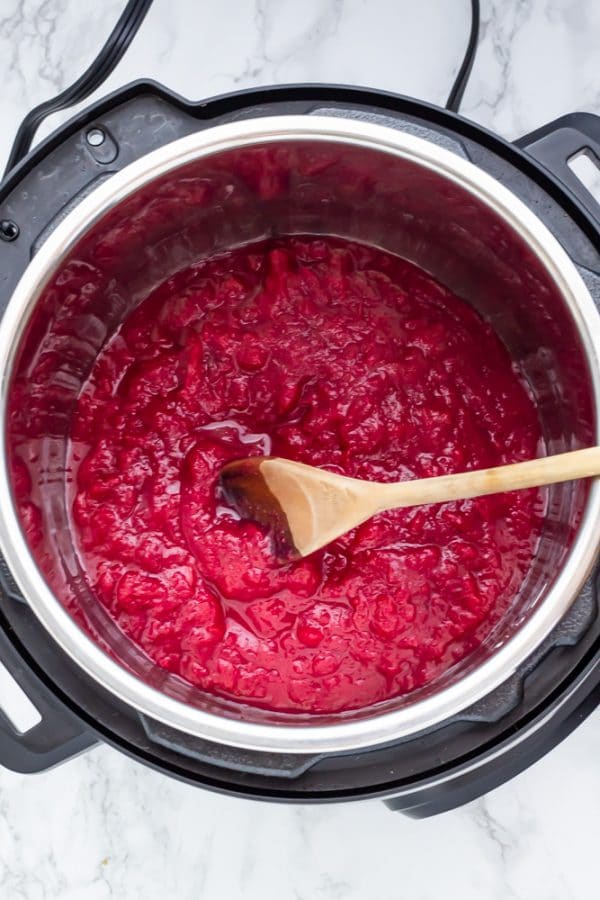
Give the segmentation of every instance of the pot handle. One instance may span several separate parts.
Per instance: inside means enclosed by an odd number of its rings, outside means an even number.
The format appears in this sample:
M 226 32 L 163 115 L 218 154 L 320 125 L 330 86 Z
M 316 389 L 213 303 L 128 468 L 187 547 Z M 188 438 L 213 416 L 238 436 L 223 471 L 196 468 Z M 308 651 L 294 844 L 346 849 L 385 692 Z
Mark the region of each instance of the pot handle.
M 596 223 L 600 225 L 600 204 L 568 165 L 569 160 L 582 151 L 586 151 L 597 164 L 600 177 L 600 116 L 589 113 L 578 112 L 563 116 L 518 139 L 515 144 L 539 162 L 567 188 Z
M 7 624 L 1 622 L 0 627 L 0 660 L 12 679 L 16 682 L 33 704 L 41 717 L 40 721 L 25 732 L 20 733 L 0 707 L 0 765 L 19 773 L 36 773 L 50 768 L 85 750 L 96 743 L 96 739 L 84 723 L 73 714 L 45 685 L 23 658 L 10 637 Z M 2 701 L 0 692 L 0 706 Z

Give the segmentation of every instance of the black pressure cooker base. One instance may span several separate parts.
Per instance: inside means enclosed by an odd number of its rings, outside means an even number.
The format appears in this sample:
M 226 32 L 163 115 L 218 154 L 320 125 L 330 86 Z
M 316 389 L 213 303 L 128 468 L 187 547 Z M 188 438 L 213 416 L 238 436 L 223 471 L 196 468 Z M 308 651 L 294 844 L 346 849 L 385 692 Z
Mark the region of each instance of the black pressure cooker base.
M 383 748 L 333 756 L 278 755 L 248 752 L 216 745 L 174 731 L 137 713 L 88 678 L 56 645 L 25 604 L 5 564 L 0 559 L 0 656 L 42 714 L 42 722 L 21 736 L 0 712 L 0 762 L 20 772 L 42 771 L 102 740 L 160 771 L 207 788 L 257 799 L 304 802 L 337 801 L 376 796 L 386 798 L 389 806 L 419 818 L 459 806 L 509 779 L 543 755 L 583 720 L 600 700 L 600 619 L 597 578 L 590 578 L 566 617 L 512 678 L 483 700 L 441 726 Z M 368 90 L 321 85 L 282 87 L 242 92 L 192 104 L 151 82 L 136 82 L 89 107 L 36 148 L 0 185 L 0 221 L 11 226 L 0 231 L 0 310 L 4 310 L 14 288 L 33 255 L 59 221 L 101 181 L 143 155 L 189 133 L 242 118 L 286 114 L 354 117 L 414 133 L 465 157 L 500 181 L 527 204 L 556 236 L 579 269 L 595 301 L 600 306 L 600 226 L 594 201 L 568 167 L 567 160 L 586 147 L 600 156 L 600 119 L 583 113 L 566 116 L 512 145 L 447 111 L 405 98 Z

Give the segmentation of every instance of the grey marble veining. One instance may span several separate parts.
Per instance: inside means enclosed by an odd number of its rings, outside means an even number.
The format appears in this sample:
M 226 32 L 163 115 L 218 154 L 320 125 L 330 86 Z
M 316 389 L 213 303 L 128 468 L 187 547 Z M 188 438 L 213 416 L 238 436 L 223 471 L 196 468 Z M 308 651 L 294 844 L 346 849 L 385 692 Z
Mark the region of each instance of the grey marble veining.
M 194 789 L 150 771 L 104 746 L 43 775 L 26 777 L 0 772 L 0 895 L 7 900 L 107 900 L 111 898 L 142 900 L 244 897 L 259 900 L 362 900 L 371 897 L 425 899 L 443 897 L 471 900 L 583 900 L 594 896 L 598 818 L 600 733 L 597 720 L 591 719 L 573 736 L 526 773 L 481 800 L 443 816 L 419 822 L 408 820 L 373 801 L 341 806 L 298 807 L 242 801 Z
M 49 773 L 27 777 L 0 770 L 0 900 L 180 900 L 248 898 L 254 900 L 365 900 L 371 898 L 490 900 L 589 900 L 598 893 L 597 848 L 600 831 L 600 714 L 595 714 L 555 751 L 513 781 L 473 804 L 432 820 L 414 822 L 389 812 L 378 802 L 322 807 L 292 807 L 237 800 L 190 788 L 142 767 L 107 747 L 98 748 Z M 192 99 L 259 84 L 299 81 L 335 81 L 379 87 L 443 104 L 463 53 L 468 31 L 469 0 L 174 0 L 157 0 L 128 53 L 98 96 L 136 77 L 151 76 Z M 564 113 L 578 109 L 600 113 L 600 4 L 595 0 L 482 0 L 482 38 L 473 76 L 465 96 L 463 114 L 512 139 Z M 5 158 L 18 122 L 27 109 L 66 86 L 83 70 L 117 18 L 125 0 L 0 0 L 0 59 L 2 67 L 0 158 Z

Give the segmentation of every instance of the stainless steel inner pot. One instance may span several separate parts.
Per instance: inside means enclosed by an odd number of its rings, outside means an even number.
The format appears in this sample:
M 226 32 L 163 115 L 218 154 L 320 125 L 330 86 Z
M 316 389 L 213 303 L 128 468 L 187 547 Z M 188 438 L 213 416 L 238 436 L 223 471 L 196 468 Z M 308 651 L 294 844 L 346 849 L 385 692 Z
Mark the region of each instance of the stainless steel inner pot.
M 210 696 L 158 668 L 118 630 L 88 590 L 71 541 L 64 465 L 71 410 L 96 354 L 127 313 L 162 280 L 199 257 L 272 236 L 294 233 L 333 234 L 373 244 L 416 262 L 476 307 L 500 334 L 529 383 L 539 409 L 547 453 L 571 449 L 597 442 L 600 401 L 600 317 L 580 276 L 561 246 L 528 208 L 493 178 L 451 152 L 421 139 L 379 125 L 318 116 L 259 118 L 200 131 L 155 151 L 98 185 L 45 239 L 15 291 L 0 327 L 2 446 L 0 457 L 0 548 L 30 607 L 65 652 L 94 679 L 134 708 L 178 730 L 229 745 L 276 752 L 342 751 L 389 742 L 442 722 L 490 692 L 514 672 L 568 610 L 597 556 L 599 540 L 600 485 L 580 482 L 549 488 L 545 529 L 537 557 L 510 610 L 480 649 L 436 682 L 408 696 L 353 713 L 315 717 L 278 714 Z M 15 509 L 7 466 L 7 431 L 12 442 L 33 441 L 37 447 L 36 496 L 55 561 L 54 580 L 66 584 L 80 609 L 104 635 L 105 650 L 93 642 L 63 607 L 40 572 L 25 541 Z M 11 390 L 19 402 L 8 416 Z

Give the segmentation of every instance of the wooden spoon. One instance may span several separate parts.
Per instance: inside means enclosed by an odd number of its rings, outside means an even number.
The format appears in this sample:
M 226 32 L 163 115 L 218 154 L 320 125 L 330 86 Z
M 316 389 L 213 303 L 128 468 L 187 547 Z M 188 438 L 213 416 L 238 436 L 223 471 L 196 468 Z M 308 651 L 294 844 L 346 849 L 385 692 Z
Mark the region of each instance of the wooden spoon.
M 220 476 L 220 485 L 225 498 L 242 517 L 255 520 L 271 529 L 279 558 L 286 559 L 307 556 L 378 513 L 385 510 L 464 499 L 600 475 L 600 446 L 589 448 L 498 467 L 396 483 L 369 482 L 344 476 L 304 464 L 277 457 L 255 457 L 234 461 L 223 467 Z

